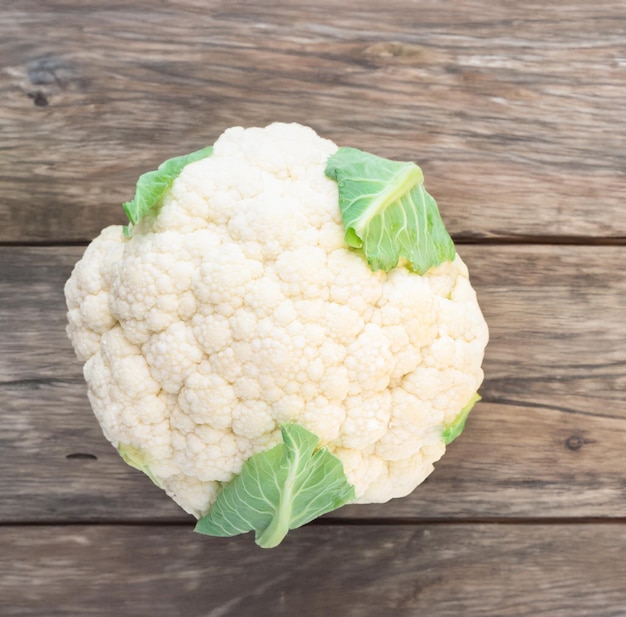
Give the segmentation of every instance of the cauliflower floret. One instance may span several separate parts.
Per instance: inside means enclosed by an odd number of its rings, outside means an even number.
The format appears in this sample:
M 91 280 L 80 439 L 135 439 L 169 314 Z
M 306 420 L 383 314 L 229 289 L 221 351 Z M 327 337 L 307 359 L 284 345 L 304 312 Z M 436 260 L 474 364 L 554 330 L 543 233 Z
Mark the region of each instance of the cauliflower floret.
M 324 174 L 326 162 L 338 146 L 300 125 L 273 124 L 264 129 L 229 128 L 216 142 L 212 156 L 188 164 L 173 183 L 157 214 L 139 222 L 129 238 L 118 225 L 106 229 L 89 246 L 65 287 L 69 320 L 68 333 L 79 358 L 84 360 L 90 400 L 107 438 L 124 452 L 142 453 L 139 465 L 186 510 L 199 517 L 209 509 L 222 485 L 238 474 L 246 458 L 280 443 L 280 425 L 295 421 L 319 437 L 322 444 L 341 461 L 359 503 L 380 502 L 406 495 L 432 471 L 433 465 L 445 451 L 441 428 L 451 423 L 482 383 L 481 363 L 488 333 L 464 264 L 459 255 L 419 276 L 405 268 L 373 272 L 362 257 L 345 244 L 336 183 Z

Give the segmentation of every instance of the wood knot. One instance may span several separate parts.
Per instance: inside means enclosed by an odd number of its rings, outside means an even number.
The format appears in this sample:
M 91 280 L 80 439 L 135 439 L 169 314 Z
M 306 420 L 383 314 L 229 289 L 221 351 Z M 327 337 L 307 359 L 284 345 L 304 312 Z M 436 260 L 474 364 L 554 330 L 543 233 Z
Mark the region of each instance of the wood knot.
M 569 449 L 573 451 L 577 451 L 581 449 L 586 442 L 582 436 L 574 434 L 576 435 L 572 435 L 565 440 L 565 446 Z
M 44 92 L 49 96 L 51 94 L 55 95 L 64 92 L 75 92 L 84 91 L 87 85 L 86 81 L 81 75 L 80 68 L 70 60 L 52 55 L 41 57 L 29 62 L 26 66 L 26 76 L 31 86 L 37 87 L 39 92 L 45 97 Z
M 30 92 L 26 95 L 33 100 L 35 106 L 42 107 L 48 106 L 49 102 L 47 97 L 44 92 L 40 91 Z

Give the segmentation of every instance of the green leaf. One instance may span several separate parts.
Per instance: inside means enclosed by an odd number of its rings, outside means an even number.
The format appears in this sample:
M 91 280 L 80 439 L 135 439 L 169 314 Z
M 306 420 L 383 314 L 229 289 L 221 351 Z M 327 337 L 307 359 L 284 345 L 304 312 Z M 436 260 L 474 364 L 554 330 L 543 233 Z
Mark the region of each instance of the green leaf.
M 372 270 L 390 271 L 397 266 L 401 259 L 412 270 L 421 274 L 445 261 L 454 260 L 455 248 L 442 220 L 435 201 L 424 189 L 422 170 L 415 163 L 391 161 L 353 148 L 341 148 L 327 160 L 325 174 L 338 182 L 339 202 L 344 228 L 346 245 L 362 250 Z
M 346 478 L 341 461 L 324 448 L 316 449 L 319 442 L 318 437 L 298 424 L 288 424 L 281 427 L 283 442 L 271 449 L 251 456 L 244 464 L 240 474 L 222 489 L 209 512 L 197 522 L 195 530 L 204 534 L 218 536 L 231 536 L 254 530 L 256 534 L 256 543 L 263 548 L 273 548 L 283 540 L 289 530 L 299 527 L 355 499 L 354 488 Z
M 163 488 L 161 483 L 156 478 L 151 471 L 148 459 L 144 452 L 140 449 L 129 444 L 124 444 L 120 443 L 117 448 L 120 455 L 125 462 L 132 467 L 142 472 L 148 476 L 157 487 Z
M 446 427 L 442 433 L 442 437 L 445 444 L 448 445 L 460 435 L 464 429 L 467 418 L 470 412 L 474 406 L 481 398 L 479 394 L 475 393 L 466 405 L 456 417 L 451 424 Z
M 162 163 L 156 170 L 145 173 L 139 177 L 133 200 L 123 204 L 124 211 L 132 224 L 136 224 L 151 211 L 159 207 L 165 194 L 184 167 L 190 163 L 211 156 L 214 147 L 210 146 L 186 155 L 170 159 Z

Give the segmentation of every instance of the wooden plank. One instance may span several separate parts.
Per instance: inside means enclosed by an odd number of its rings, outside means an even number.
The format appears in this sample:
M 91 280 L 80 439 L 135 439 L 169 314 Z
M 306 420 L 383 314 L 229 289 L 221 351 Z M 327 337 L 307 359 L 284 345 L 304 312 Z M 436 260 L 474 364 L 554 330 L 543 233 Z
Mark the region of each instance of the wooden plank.
M 279 548 L 267 551 L 254 547 L 251 537 L 217 539 L 199 536 L 177 526 L 163 527 L 118 526 L 4 527 L 0 531 L 0 606 L 3 617 L 91 617 L 117 615 L 144 617 L 264 617 L 268 615 L 298 615 L 302 617 L 379 617 L 383 615 L 445 617 L 538 617 L 617 617 L 626 611 L 626 525 L 522 525 L 310 526 L 292 533 Z
M 484 399 L 473 412 L 463 436 L 452 445 L 432 476 L 412 496 L 386 504 L 348 507 L 333 516 L 399 518 L 620 517 L 626 509 L 623 454 L 626 449 L 626 347 L 626 280 L 619 276 L 625 257 L 624 247 L 466 246 L 460 248 L 470 268 L 492 335 L 485 362 L 486 380 L 482 390 Z M 141 474 L 127 467 L 103 438 L 89 408 L 80 368 L 64 333 L 65 314 L 62 286 L 82 248 L 9 248 L 0 249 L 0 396 L 0 495 L 0 521 L 109 520 L 191 520 Z
M 70 275 L 73 267 L 84 251 L 83 247 L 69 247 L 57 249 L 22 248 L 0 248 L 0 327 L 2 331 L 0 361 L 0 381 L 5 382 L 18 381 L 22 386 L 32 380 L 39 382 L 52 378 L 77 378 L 81 376 L 80 365 L 76 362 L 65 332 L 66 322 L 66 309 L 63 287 Z
M 308 4 L 285 0 L 267 3 L 179 0 L 175 4 L 140 1 L 129 3 L 24 0 L 3 5 L 0 22 L 2 166 L 0 170 L 0 242 L 69 241 L 91 239 L 103 225 L 124 220 L 119 204 L 131 196 L 137 176 L 169 157 L 212 143 L 226 126 L 261 125 L 277 120 L 305 122 L 339 143 L 368 149 L 385 156 L 414 159 L 424 167 L 429 187 L 439 201 L 446 222 L 457 237 L 626 237 L 626 212 L 623 207 L 626 129 L 622 119 L 626 89 L 623 29 L 626 5 L 615 0 L 575 0 L 546 7 L 480 0 L 458 3 L 389 1 L 381 12 L 379 2 L 339 3 L 329 0 Z

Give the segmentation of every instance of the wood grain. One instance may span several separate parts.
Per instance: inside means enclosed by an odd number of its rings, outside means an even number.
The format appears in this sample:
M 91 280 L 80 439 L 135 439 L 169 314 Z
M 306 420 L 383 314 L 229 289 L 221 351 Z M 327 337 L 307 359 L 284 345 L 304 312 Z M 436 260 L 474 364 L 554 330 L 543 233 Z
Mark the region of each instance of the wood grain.
M 626 531 L 622 525 L 551 525 L 444 525 L 331 527 L 311 526 L 292 533 L 279 548 L 265 551 L 254 546 L 251 537 L 217 539 L 200 536 L 179 527 L 93 526 L 36 527 L 32 528 L 6 527 L 0 529 L 0 607 L 3 617 L 73 617 L 123 615 L 127 617 L 258 617 L 292 615 L 303 617 L 368 617 L 393 616 L 466 617 L 616 617 L 625 613 L 626 597 L 623 574 L 626 569 Z
M 492 334 L 485 363 L 486 380 L 482 390 L 484 399 L 473 412 L 463 437 L 453 444 L 429 480 L 408 498 L 385 504 L 344 508 L 334 517 L 423 519 L 438 518 L 492 519 L 540 517 L 623 517 L 626 507 L 626 482 L 622 457 L 626 449 L 626 309 L 626 279 L 619 276 L 626 250 L 620 247 L 519 246 L 461 246 Z M 79 247 L 53 248 L 6 248 L 0 249 L 0 420 L 3 428 L 0 439 L 0 521 L 63 521 L 190 520 L 141 474 L 127 467 L 103 438 L 89 408 L 80 367 L 65 336 L 63 284 L 83 249 Z
M 259 3 L 241 0 L 113 3 L 103 0 L 84 2 L 26 0 L 3 3 L 0 13 L 0 133 L 2 137 L 0 164 L 0 242 L 64 242 L 91 239 L 103 225 L 124 220 L 119 204 L 131 196 L 137 176 L 167 158 L 213 142 L 223 129 L 232 125 L 263 125 L 275 120 L 304 122 L 336 142 L 420 162 L 452 234 L 461 238 L 610 238 L 621 242 L 626 236 L 626 210 L 622 207 L 626 184 L 626 126 L 622 120 L 626 88 L 623 27 L 626 5 L 616 0 L 570 0 L 544 6 L 475 0 L 459 3 L 388 1 L 383 9 L 372 0 L 351 4 L 327 0 L 306 4 L 288 0 Z
M 626 91 L 626 5 L 616 0 L 559 0 L 552 3 L 416 0 L 304 3 L 293 0 L 139 0 L 123 3 L 100 0 L 7 0 L 0 4 L 0 246 L 0 354 L 0 616 L 5 617 L 254 617 L 280 615 L 344 617 L 536 617 L 623 617 L 626 613 L 626 475 L 626 280 L 622 274 L 626 253 L 626 125 L 623 120 Z M 430 478 L 408 498 L 379 505 L 347 507 L 289 535 L 280 548 L 262 552 L 249 537 L 216 540 L 191 533 L 193 521 L 143 475 L 125 465 L 103 437 L 89 408 L 81 371 L 65 335 L 63 285 L 83 247 L 106 224 L 125 222 L 120 204 L 131 196 L 137 176 L 167 158 L 205 146 L 230 125 L 263 125 L 276 120 L 302 122 L 340 143 L 419 163 L 454 238 L 477 246 L 460 246 L 491 330 L 482 395 L 462 437 L 453 444 Z

